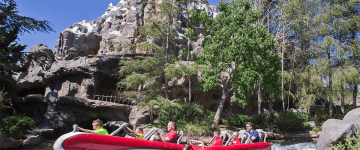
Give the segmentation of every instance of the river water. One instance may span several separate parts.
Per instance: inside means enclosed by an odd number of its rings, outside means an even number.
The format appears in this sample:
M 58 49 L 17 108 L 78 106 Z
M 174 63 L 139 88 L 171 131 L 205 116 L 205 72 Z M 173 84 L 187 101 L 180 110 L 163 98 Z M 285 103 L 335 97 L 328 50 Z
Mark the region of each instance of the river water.
M 316 148 L 316 143 L 308 142 L 297 142 L 281 141 L 271 141 L 271 150 L 315 150 Z

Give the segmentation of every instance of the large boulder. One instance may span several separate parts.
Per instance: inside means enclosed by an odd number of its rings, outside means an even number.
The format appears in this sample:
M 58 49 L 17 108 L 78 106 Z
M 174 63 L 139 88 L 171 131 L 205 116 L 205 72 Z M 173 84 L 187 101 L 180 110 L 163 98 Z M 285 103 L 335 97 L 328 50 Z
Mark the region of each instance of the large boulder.
M 27 136 L 27 139 L 22 142 L 25 143 L 29 145 L 36 145 L 40 143 L 41 141 L 41 137 L 38 135 L 33 136 L 35 135 L 33 135 Z
M 33 133 L 33 134 L 41 136 L 43 138 L 48 138 L 46 139 L 51 138 L 52 138 L 54 134 L 54 129 L 34 129 L 29 133 Z
M 54 56 L 51 49 L 48 48 L 46 44 L 37 44 L 29 50 L 29 51 L 25 56 L 25 60 L 24 65 L 28 65 L 29 69 L 26 71 L 18 74 L 14 77 L 18 82 L 19 85 L 24 88 L 28 88 L 41 85 L 44 79 L 44 75 L 50 68 L 53 62 L 55 61 Z
M 130 113 L 129 118 L 129 123 L 134 126 L 136 126 L 140 124 L 147 124 L 151 123 L 151 118 L 153 114 L 151 109 L 146 107 L 143 107 L 133 106 Z
M 360 128 L 360 123 L 359 119 L 360 115 L 360 108 L 357 108 L 347 113 L 343 120 L 334 119 L 330 119 L 324 122 L 323 126 L 322 127 L 322 131 L 316 147 L 317 150 L 332 149 L 331 144 L 335 143 L 349 135 L 354 135 Z
M 0 149 L 11 148 L 16 148 L 20 146 L 21 145 L 21 141 L 20 140 L 16 140 L 12 138 L 7 137 L 1 134 L 0 135 Z

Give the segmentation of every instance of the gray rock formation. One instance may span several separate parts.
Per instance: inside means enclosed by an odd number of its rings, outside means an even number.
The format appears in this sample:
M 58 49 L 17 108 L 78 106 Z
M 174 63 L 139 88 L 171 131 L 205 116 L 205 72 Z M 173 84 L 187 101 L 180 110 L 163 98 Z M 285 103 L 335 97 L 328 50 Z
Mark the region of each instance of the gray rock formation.
M 43 138 L 48 139 L 53 137 L 54 133 L 54 129 L 33 129 L 30 133 L 41 136 Z
M 68 132 L 72 131 L 72 124 L 78 124 L 83 127 L 91 129 L 91 125 L 92 121 L 96 119 L 100 119 L 106 122 L 110 120 L 122 120 L 128 122 L 128 117 L 132 106 L 124 104 L 113 103 L 102 101 L 98 101 L 67 96 L 64 96 L 56 98 L 51 95 L 45 98 L 40 96 L 30 96 L 23 98 L 18 98 L 15 102 L 18 108 L 17 113 L 32 117 L 38 125 L 36 129 L 33 131 L 35 134 L 47 137 L 52 135 L 57 136 L 61 135 Z M 53 129 L 54 134 L 49 131 L 43 129 Z
M 151 123 L 152 120 L 151 119 L 153 116 L 152 112 L 151 114 L 151 109 L 144 107 L 145 108 L 140 108 L 137 106 L 133 106 L 133 108 L 131 110 L 129 117 L 129 123 L 132 125 L 147 124 Z
M 322 127 L 322 131 L 319 139 L 317 143 L 316 148 L 318 150 L 333 149 L 330 145 L 349 135 L 354 135 L 359 129 L 360 131 L 360 119 L 359 121 L 360 115 L 360 108 L 357 108 L 347 113 L 343 120 L 334 119 L 330 119 L 324 122 L 323 126 Z
M 85 21 L 75 23 L 61 33 L 54 50 L 52 51 L 44 44 L 35 45 L 29 52 L 32 54 L 35 52 L 42 52 L 50 57 L 39 59 L 34 59 L 28 62 L 31 65 L 28 71 L 18 74 L 15 78 L 24 90 L 29 90 L 21 93 L 43 94 L 46 96 L 48 93 L 55 92 L 60 96 L 72 96 L 82 98 L 92 98 L 96 95 L 117 95 L 116 84 L 119 80 L 117 75 L 118 69 L 118 61 L 128 59 L 121 55 L 126 54 L 145 53 L 138 50 L 130 50 L 127 45 L 136 43 L 141 37 L 139 34 L 139 29 L 149 17 L 148 12 L 152 11 L 156 11 L 156 5 L 162 1 L 152 4 L 144 4 L 144 0 L 121 0 L 116 6 L 109 4 L 104 14 L 100 17 L 92 21 Z M 210 5 L 206 2 L 201 1 L 182 6 L 184 10 L 189 10 L 195 7 L 201 10 L 205 8 L 209 16 L 215 17 L 217 13 L 216 7 Z M 173 50 L 178 51 L 182 48 L 187 47 L 187 37 L 185 37 L 186 28 L 177 28 L 179 42 Z M 199 45 L 203 39 L 203 34 L 199 34 L 198 40 L 192 44 L 190 49 L 194 51 L 199 48 Z M 183 13 L 179 19 L 179 23 L 186 23 L 186 17 Z M 109 49 L 110 45 L 118 46 L 120 51 L 112 51 Z M 102 86 L 105 82 L 108 86 Z M 132 60 L 133 56 L 127 57 Z
M 1 134 L 0 135 L 0 149 L 12 148 L 16 148 L 20 146 L 21 145 L 21 141 L 20 140 L 16 140 L 12 138 L 9 138 Z
M 52 50 L 48 48 L 46 44 L 37 44 L 29 50 L 29 52 L 25 57 L 25 58 L 30 60 L 24 63 L 30 66 L 29 67 L 28 71 L 23 72 L 19 74 L 15 77 L 19 84 L 22 88 L 26 88 L 37 87 L 42 85 L 44 80 L 44 75 L 50 68 L 55 60 L 53 54 Z
M 155 1 L 155 3 L 143 3 L 148 0 L 121 0 L 117 5 L 109 4 L 104 14 L 98 18 L 92 21 L 85 21 L 75 23 L 68 28 L 61 32 L 54 50 L 49 50 L 46 45 L 42 44 L 35 45 L 30 51 L 30 55 L 36 52 L 40 52 L 47 55 L 40 55 L 38 59 L 32 59 L 26 63 L 31 64 L 28 71 L 20 73 L 14 77 L 19 84 L 23 89 L 17 94 L 24 99 L 18 101 L 19 111 L 33 117 L 40 128 L 53 128 L 55 133 L 71 131 L 71 125 L 76 123 L 83 127 L 91 128 L 90 126 L 93 119 L 130 121 L 133 125 L 140 123 L 146 123 L 150 120 L 148 110 L 141 110 L 134 106 L 131 111 L 131 107 L 124 103 L 119 104 L 96 101 L 93 99 L 104 99 L 97 95 L 108 96 L 115 96 L 129 102 L 129 105 L 135 105 L 132 101 L 122 95 L 116 84 L 119 80 L 118 71 L 119 69 L 118 62 L 134 59 L 135 55 L 147 53 L 136 49 L 129 49 L 127 44 L 134 44 L 142 38 L 139 34 L 139 27 L 145 24 L 149 17 L 148 12 L 157 11 L 157 5 L 162 1 Z M 204 105 L 204 108 L 214 111 L 216 110 L 221 94 L 217 90 L 213 93 L 202 93 L 196 84 L 192 84 L 192 101 Z M 216 7 L 211 5 L 206 1 L 201 0 L 181 6 L 185 12 L 177 17 L 177 24 L 182 25 L 188 22 L 186 11 L 196 8 L 201 12 L 204 8 L 210 17 L 216 17 L 218 12 Z M 253 115 L 257 107 L 256 100 L 250 100 L 249 106 L 245 109 L 231 103 L 229 99 L 225 101 L 224 112 L 225 117 L 237 113 Z M 170 99 L 182 99 L 186 100 L 188 96 L 186 90 L 180 91 L 175 86 L 182 85 L 188 88 L 188 80 L 179 79 L 174 81 L 175 88 L 171 89 Z M 188 39 L 185 35 L 187 28 L 180 26 L 176 28 L 178 42 L 175 46 L 170 48 L 174 51 L 178 51 L 182 48 L 187 48 Z M 195 42 L 190 43 L 190 49 L 192 53 L 200 49 L 200 45 L 205 38 L 201 27 L 196 28 L 198 36 Z M 31 97 L 25 97 L 29 94 L 39 94 L 46 98 L 38 98 L 29 104 Z M 110 45 L 116 46 L 119 51 L 110 51 Z M 151 38 L 146 39 L 151 42 Z
M 25 143 L 29 145 L 36 145 L 40 143 L 41 141 L 41 137 L 39 135 L 31 136 L 33 135 L 29 136 L 28 136 L 26 140 L 23 141 L 23 143 Z

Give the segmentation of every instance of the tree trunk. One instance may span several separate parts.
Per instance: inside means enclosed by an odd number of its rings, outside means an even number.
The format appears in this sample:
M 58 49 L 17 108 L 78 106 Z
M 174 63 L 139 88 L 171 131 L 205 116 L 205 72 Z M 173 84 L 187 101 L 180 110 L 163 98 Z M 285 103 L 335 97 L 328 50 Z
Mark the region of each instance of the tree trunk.
M 328 96 L 329 100 L 328 98 L 329 104 L 329 113 L 330 115 L 333 114 L 333 108 L 331 96 L 332 92 L 332 81 L 331 77 L 332 79 L 332 74 L 331 69 L 332 69 L 331 65 L 331 61 L 329 65 L 330 66 L 329 71 L 330 71 L 329 76 L 329 88 L 328 86 L 329 90 L 329 94 L 331 95 Z M 331 57 L 330 56 L 330 52 L 328 52 L 328 59 L 329 61 Z
M 168 55 L 169 41 L 169 30 L 168 28 L 166 35 L 166 44 L 165 55 L 165 59 L 167 65 L 168 62 L 168 58 L 167 53 Z M 165 89 L 166 99 L 169 99 L 168 82 L 166 76 L 165 77 Z M 168 24 L 169 28 L 170 27 L 170 23 L 171 19 L 170 17 Z
M 284 54 L 285 38 L 285 22 L 283 25 L 283 38 L 282 40 L 283 44 L 281 58 L 282 56 L 282 63 L 281 65 L 282 69 L 282 73 L 284 70 Z M 281 80 L 282 84 L 281 82 L 282 86 L 282 100 L 283 110 L 285 110 L 285 106 L 284 97 L 283 93 L 284 93 L 283 78 L 283 74 L 282 77 L 282 82 Z M 282 10 L 281 10 L 282 12 L 284 11 Z M 283 14 L 282 16 L 284 16 Z
M 262 114 L 261 113 L 261 84 L 262 78 L 260 78 L 260 80 L 258 90 L 258 115 Z
M 190 67 L 189 59 L 190 55 L 190 47 L 189 49 L 190 45 L 189 47 L 190 43 L 190 41 L 191 35 L 189 39 L 189 37 L 187 38 L 188 40 L 187 45 L 188 51 L 187 60 L 189 69 Z M 189 74 L 188 76 L 189 80 L 188 78 L 189 82 L 189 92 L 188 90 L 189 94 L 189 105 L 191 102 L 191 75 Z
M 353 106 L 355 106 L 356 108 L 357 102 L 357 87 L 358 89 L 357 84 L 354 85 L 353 94 Z
M 222 96 L 217 110 L 215 115 L 213 124 L 212 125 L 213 128 L 217 127 L 219 124 L 222 113 L 222 112 L 224 105 L 227 95 L 226 93 L 227 93 L 226 89 L 223 89 L 222 92 Z
M 273 114 L 272 103 L 273 103 L 273 99 L 272 95 L 274 94 L 270 94 L 269 103 L 269 113 L 272 114 Z
M 191 102 L 191 77 L 189 77 L 189 105 Z
M 281 80 L 281 86 L 282 92 L 281 90 L 282 93 L 281 94 L 282 102 L 283 110 L 285 110 L 285 106 L 284 97 L 283 92 L 284 94 L 283 90 L 284 91 L 283 79 L 283 75 L 284 74 L 282 74 Z M 282 68 L 282 72 L 283 73 L 283 66 L 284 65 L 283 61 L 284 51 L 282 47 L 282 62 L 281 66 Z M 284 43 L 284 38 L 283 40 L 283 45 Z
M 270 114 L 273 114 L 272 103 L 273 101 L 271 97 L 269 100 L 269 110 Z
M 290 79 L 289 91 L 287 92 L 289 92 L 287 102 L 287 106 L 286 110 L 290 109 L 289 108 L 290 101 L 289 103 L 290 99 L 290 95 L 291 89 L 292 80 Z M 292 77 L 292 72 L 291 75 Z
M 341 111 L 343 116 L 345 116 L 345 103 L 344 99 L 345 95 L 344 97 L 344 92 L 342 92 L 341 96 L 342 94 L 341 105 Z
M 330 115 L 333 114 L 333 107 L 332 100 L 331 102 L 329 98 L 329 113 Z

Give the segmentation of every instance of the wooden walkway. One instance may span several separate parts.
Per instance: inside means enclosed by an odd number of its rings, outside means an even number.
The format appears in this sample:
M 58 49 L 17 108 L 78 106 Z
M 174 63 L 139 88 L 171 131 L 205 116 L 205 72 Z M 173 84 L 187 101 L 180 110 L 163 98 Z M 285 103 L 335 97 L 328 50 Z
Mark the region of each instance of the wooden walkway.
M 109 102 L 124 104 L 131 105 L 135 105 L 138 103 L 135 100 L 128 98 L 124 96 L 119 96 L 121 97 L 116 96 L 112 96 L 111 94 L 111 96 L 101 95 L 94 95 L 93 100 L 99 100 Z

